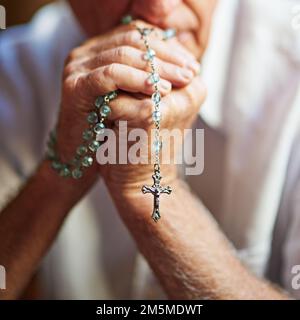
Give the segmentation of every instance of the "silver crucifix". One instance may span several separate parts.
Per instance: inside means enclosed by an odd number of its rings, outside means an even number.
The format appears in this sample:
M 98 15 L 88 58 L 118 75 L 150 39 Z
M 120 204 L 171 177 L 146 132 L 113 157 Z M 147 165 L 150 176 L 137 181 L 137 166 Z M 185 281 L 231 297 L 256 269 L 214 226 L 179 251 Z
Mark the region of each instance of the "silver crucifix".
M 152 176 L 154 183 L 152 186 L 143 186 L 142 189 L 143 194 L 150 193 L 154 196 L 154 206 L 152 215 L 152 219 L 156 222 L 161 218 L 159 209 L 160 201 L 160 195 L 165 193 L 166 194 L 171 194 L 172 190 L 169 186 L 163 188 L 160 184 L 161 177 L 160 172 L 159 170 L 155 170 L 154 174 Z

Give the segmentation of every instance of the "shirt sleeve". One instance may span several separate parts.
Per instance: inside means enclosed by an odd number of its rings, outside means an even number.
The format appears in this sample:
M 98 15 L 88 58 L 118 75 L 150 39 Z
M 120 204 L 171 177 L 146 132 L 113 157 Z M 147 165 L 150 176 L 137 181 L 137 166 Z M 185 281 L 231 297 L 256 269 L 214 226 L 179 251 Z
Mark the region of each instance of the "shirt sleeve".
M 0 174 L 1 178 L 0 195 L 0 207 L 3 207 L 10 197 L 14 195 L 24 180 L 32 174 L 44 155 L 45 143 L 49 132 L 56 122 L 59 101 L 61 65 L 55 62 L 55 42 L 51 42 L 51 36 L 55 30 L 54 26 L 44 30 L 39 29 L 40 21 L 35 20 L 29 24 L 8 29 L 1 33 L 0 38 Z

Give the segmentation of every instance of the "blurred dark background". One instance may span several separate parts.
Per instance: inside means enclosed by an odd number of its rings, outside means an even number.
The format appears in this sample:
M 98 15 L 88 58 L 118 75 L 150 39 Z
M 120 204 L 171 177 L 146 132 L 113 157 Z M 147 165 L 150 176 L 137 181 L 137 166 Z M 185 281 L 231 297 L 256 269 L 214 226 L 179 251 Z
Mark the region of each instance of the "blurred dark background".
M 27 22 L 40 7 L 48 3 L 53 2 L 53 0 L 21 0 L 23 1 L 17 0 L 0 0 L 0 5 L 3 5 L 6 9 L 6 21 L 7 27 L 14 25 L 23 23 Z

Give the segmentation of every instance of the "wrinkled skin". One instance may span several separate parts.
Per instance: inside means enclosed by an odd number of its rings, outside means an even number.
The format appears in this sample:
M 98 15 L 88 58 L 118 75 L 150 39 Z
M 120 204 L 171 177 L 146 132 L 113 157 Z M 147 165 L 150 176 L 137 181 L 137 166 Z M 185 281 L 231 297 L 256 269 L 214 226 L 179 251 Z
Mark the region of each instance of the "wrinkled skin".
M 201 103 L 204 99 L 205 91 L 201 79 L 197 75 L 199 66 L 195 58 L 200 56 L 206 44 L 208 27 L 203 21 L 209 21 L 212 10 L 212 1 L 189 0 L 185 1 L 170 0 L 154 1 L 121 1 L 113 0 L 109 2 L 93 0 L 82 1 L 70 0 L 71 5 L 81 24 L 88 36 L 94 36 L 80 47 L 73 50 L 66 61 L 63 77 L 61 112 L 59 117 L 58 132 L 58 147 L 63 161 L 67 161 L 71 159 L 77 147 L 81 142 L 81 133 L 86 127 L 86 115 L 93 110 L 93 104 L 97 96 L 102 95 L 112 90 L 121 89 L 128 94 L 123 93 L 116 100 L 111 103 L 112 111 L 109 121 L 110 126 L 117 130 L 117 120 L 128 120 L 128 128 L 142 127 L 148 131 L 152 128 L 151 116 L 152 112 L 152 105 L 149 97 L 153 92 L 153 87 L 146 82 L 149 75 L 149 64 L 141 58 L 145 49 L 139 35 L 134 26 L 117 26 L 121 17 L 128 12 L 140 18 L 146 19 L 161 27 L 175 27 L 179 29 L 178 37 L 164 42 L 158 36 L 160 29 L 150 37 L 151 46 L 155 49 L 157 56 L 156 62 L 161 78 L 160 92 L 163 96 L 161 109 L 163 119 L 162 128 L 188 128 L 196 114 Z M 105 169 L 94 164 L 89 177 L 95 176 L 99 171 L 107 176 L 109 180 L 119 175 L 126 177 L 140 171 L 135 167 L 133 171 L 130 166 L 109 166 Z M 145 22 L 138 21 L 139 26 L 146 26 Z M 159 16 L 153 16 L 153 12 L 160 12 Z M 180 21 L 184 28 L 175 24 Z M 146 171 L 151 170 L 149 165 Z
M 155 25 L 162 28 L 176 28 L 178 31 L 178 36 L 181 42 L 199 58 L 202 54 L 207 45 L 212 15 L 217 0 L 112 0 L 108 1 L 98 0 L 87 0 L 83 1 L 77 0 L 68 0 L 78 19 L 88 36 L 95 36 L 106 32 L 118 25 L 120 20 L 125 14 L 130 13 L 135 17 Z

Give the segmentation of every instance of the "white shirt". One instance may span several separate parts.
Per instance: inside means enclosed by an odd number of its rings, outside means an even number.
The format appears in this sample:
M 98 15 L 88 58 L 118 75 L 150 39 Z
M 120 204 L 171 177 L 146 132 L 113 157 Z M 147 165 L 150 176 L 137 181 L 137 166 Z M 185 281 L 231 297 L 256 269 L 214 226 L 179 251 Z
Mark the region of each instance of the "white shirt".
M 300 232 L 299 169 L 300 76 L 300 33 L 290 27 L 290 9 L 297 1 L 276 0 L 272 2 L 257 0 L 225 0 L 220 2 L 215 16 L 210 45 L 203 63 L 204 72 L 203 76 L 208 86 L 209 96 L 197 124 L 205 127 L 205 170 L 203 175 L 187 177 L 187 181 L 211 211 L 228 237 L 234 244 L 244 262 L 259 276 L 265 275 L 283 286 L 296 297 L 300 297 L 300 291 L 291 288 L 292 266 L 300 263 Z M 70 50 L 82 42 L 84 37 L 69 9 L 64 3 L 48 5 L 40 11 L 29 24 L 4 31 L 0 36 L 0 174 L 1 178 L 0 199 L 2 206 L 34 170 L 43 155 L 48 132 L 55 126 L 59 106 L 61 77 L 64 60 Z M 46 297 L 72 299 L 141 298 L 162 297 L 158 284 L 144 259 L 138 254 L 135 244 L 120 220 L 104 184 L 100 181 L 88 196 L 83 199 L 70 214 L 59 236 L 43 264 Z

